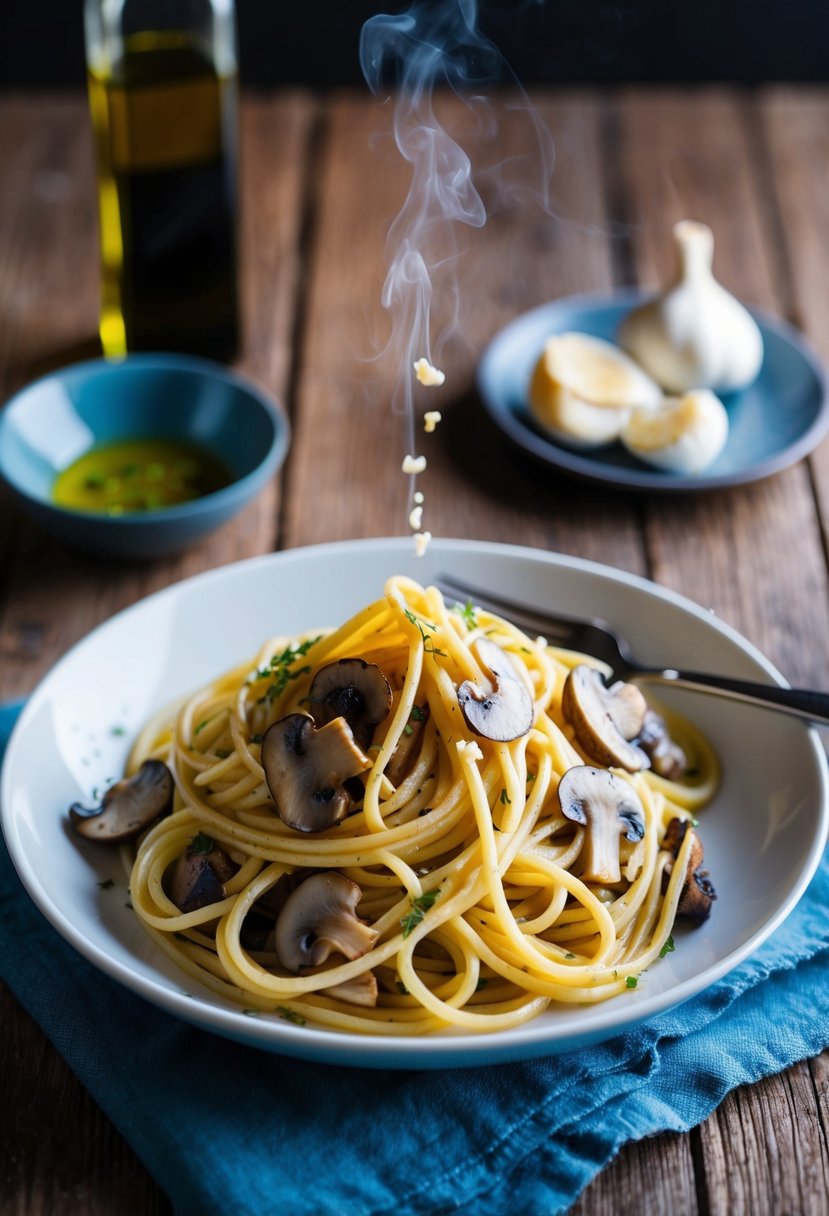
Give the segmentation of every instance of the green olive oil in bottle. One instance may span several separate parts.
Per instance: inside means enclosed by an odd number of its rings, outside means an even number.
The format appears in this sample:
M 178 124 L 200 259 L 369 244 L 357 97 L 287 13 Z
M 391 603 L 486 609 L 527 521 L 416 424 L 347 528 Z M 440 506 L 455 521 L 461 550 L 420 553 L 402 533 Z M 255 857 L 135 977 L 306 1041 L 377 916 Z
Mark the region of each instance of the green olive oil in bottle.
M 233 0 L 86 0 L 85 18 L 89 100 L 95 139 L 98 186 L 101 269 L 100 335 L 105 356 L 116 357 L 138 350 L 181 350 L 227 359 L 235 353 L 239 342 L 236 213 L 237 68 Z

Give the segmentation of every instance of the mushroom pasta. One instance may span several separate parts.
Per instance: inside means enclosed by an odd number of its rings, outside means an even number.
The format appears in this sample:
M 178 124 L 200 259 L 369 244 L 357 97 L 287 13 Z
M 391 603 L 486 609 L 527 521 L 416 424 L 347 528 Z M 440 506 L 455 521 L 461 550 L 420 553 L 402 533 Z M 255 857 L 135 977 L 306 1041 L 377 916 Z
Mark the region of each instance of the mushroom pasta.
M 172 802 L 130 849 L 132 902 L 147 930 L 188 975 L 252 1013 L 271 1012 L 298 1023 L 373 1034 L 423 1034 L 446 1028 L 487 1032 L 518 1025 L 555 1002 L 595 1003 L 624 992 L 669 949 L 676 916 L 704 921 L 713 897 L 693 816 L 715 792 L 718 765 L 708 743 L 688 722 L 655 713 L 633 685 L 607 686 L 595 659 L 555 649 L 473 604 L 451 606 L 434 589 L 394 576 L 380 598 L 337 629 L 271 641 L 254 661 L 228 673 L 147 725 L 132 750 L 128 777 L 90 819 L 74 809 L 78 831 L 104 818 L 141 783 L 160 787 L 153 765 L 165 764 L 175 780 Z M 136 828 L 111 833 L 119 841 Z

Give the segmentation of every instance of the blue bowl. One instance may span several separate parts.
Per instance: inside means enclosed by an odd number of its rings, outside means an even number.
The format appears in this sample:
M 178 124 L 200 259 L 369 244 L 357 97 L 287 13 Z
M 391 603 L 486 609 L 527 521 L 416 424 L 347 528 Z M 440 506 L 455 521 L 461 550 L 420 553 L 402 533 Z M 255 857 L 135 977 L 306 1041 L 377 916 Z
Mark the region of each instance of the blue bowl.
M 96 360 L 74 365 L 37 380 L 10 399 L 0 415 L 0 473 L 34 520 L 70 545 L 96 554 L 151 558 L 183 548 L 224 524 L 260 491 L 282 463 L 289 445 L 289 426 L 282 409 L 261 390 L 220 365 L 194 357 L 160 354 L 132 355 L 118 362 Z M 144 437 L 197 442 L 220 457 L 233 477 L 228 486 L 181 505 L 119 516 L 63 508 L 50 500 L 56 476 L 94 446 Z

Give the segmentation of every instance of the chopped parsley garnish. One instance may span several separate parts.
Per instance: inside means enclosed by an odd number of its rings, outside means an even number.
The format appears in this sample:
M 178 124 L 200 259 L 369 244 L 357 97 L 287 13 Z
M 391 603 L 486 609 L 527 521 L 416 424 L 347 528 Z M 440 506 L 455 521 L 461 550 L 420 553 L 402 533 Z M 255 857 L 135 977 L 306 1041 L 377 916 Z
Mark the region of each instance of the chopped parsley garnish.
M 98 881 L 97 886 L 102 890 L 110 889 L 115 886 L 113 878 L 107 878 L 102 880 Z
M 199 734 L 213 719 L 211 718 L 204 719 L 198 723 L 193 732 L 194 736 Z
M 218 758 L 222 760 L 226 759 L 232 755 L 231 750 L 227 749 L 215 749 L 214 753 Z
M 566 959 L 571 960 L 575 958 L 576 956 L 575 954 L 571 952 L 567 952 L 564 956 Z
M 251 743 L 261 744 L 263 739 L 263 735 L 258 733 L 251 736 Z
M 408 723 L 406 723 L 403 728 L 403 732 L 407 737 L 411 737 L 414 732 L 413 727 Z
M 635 989 L 638 985 L 638 978 L 634 976 L 628 976 L 625 981 L 627 989 Z
M 115 737 L 120 737 L 126 735 L 126 728 L 121 725 L 113 725 L 110 730 L 110 734 Z
M 276 1010 L 283 1019 L 297 1025 L 302 1026 L 306 1025 L 306 1019 L 287 1006 L 276 1006 Z
M 660 951 L 659 958 L 663 958 L 668 954 L 675 950 L 675 945 L 673 937 L 669 936 Z
M 433 640 L 426 631 L 427 629 L 433 632 L 436 630 L 437 626 L 420 618 L 408 609 L 404 609 L 404 614 L 408 620 L 418 628 L 423 642 L 423 647 L 425 652 L 443 656 L 445 657 L 446 652 L 434 646 Z
M 207 855 L 214 849 L 215 845 L 214 839 L 204 832 L 200 832 L 192 839 L 189 852 L 195 855 Z
M 511 800 L 508 795 L 506 788 L 502 788 L 500 793 L 499 800 L 502 805 L 511 805 Z
M 441 893 L 439 888 L 435 888 L 411 899 L 411 906 L 408 912 L 401 916 L 400 921 L 403 931 L 403 937 L 406 938 L 422 921 L 426 912 L 431 908 Z
M 420 706 L 416 704 L 413 704 L 411 712 L 409 716 L 409 720 L 412 721 L 422 722 L 426 720 L 426 711 Z
M 469 598 L 464 605 L 456 603 L 453 610 L 460 615 L 470 630 L 477 628 L 478 624 L 475 607 Z
M 409 992 L 405 985 L 402 981 L 398 980 L 396 982 L 396 986 L 399 994 L 405 996 L 409 995 Z
M 271 681 L 265 692 L 259 699 L 259 703 L 265 702 L 270 705 L 282 694 L 291 681 L 310 671 L 310 666 L 306 665 L 293 670 L 293 665 L 297 659 L 305 656 L 322 635 L 318 635 L 295 646 L 288 645 L 281 653 L 273 656 L 268 666 L 256 672 L 255 680 L 270 679 Z
M 477 993 L 487 986 L 488 982 L 487 978 L 480 977 L 477 982 L 475 990 Z

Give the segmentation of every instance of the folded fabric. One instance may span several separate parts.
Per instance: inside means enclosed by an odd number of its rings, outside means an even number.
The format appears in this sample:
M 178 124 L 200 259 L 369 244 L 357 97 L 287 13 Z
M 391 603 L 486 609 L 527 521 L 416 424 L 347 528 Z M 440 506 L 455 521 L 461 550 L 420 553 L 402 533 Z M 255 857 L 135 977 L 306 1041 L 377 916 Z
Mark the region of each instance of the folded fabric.
M 190 1027 L 155 1009 L 92 968 L 35 912 L 3 847 L 0 851 L 0 967 L 4 979 L 146 1164 L 180 1216 L 265 1216 L 290 1211 L 293 1216 L 432 1216 L 453 1212 L 494 1216 L 563 1212 L 625 1142 L 664 1130 L 684 1131 L 703 1120 L 733 1087 L 755 1081 L 821 1051 L 829 1044 L 829 853 L 797 909 L 757 954 L 705 993 L 607 1043 L 527 1063 L 421 1073 L 348 1069 L 265 1054 Z

